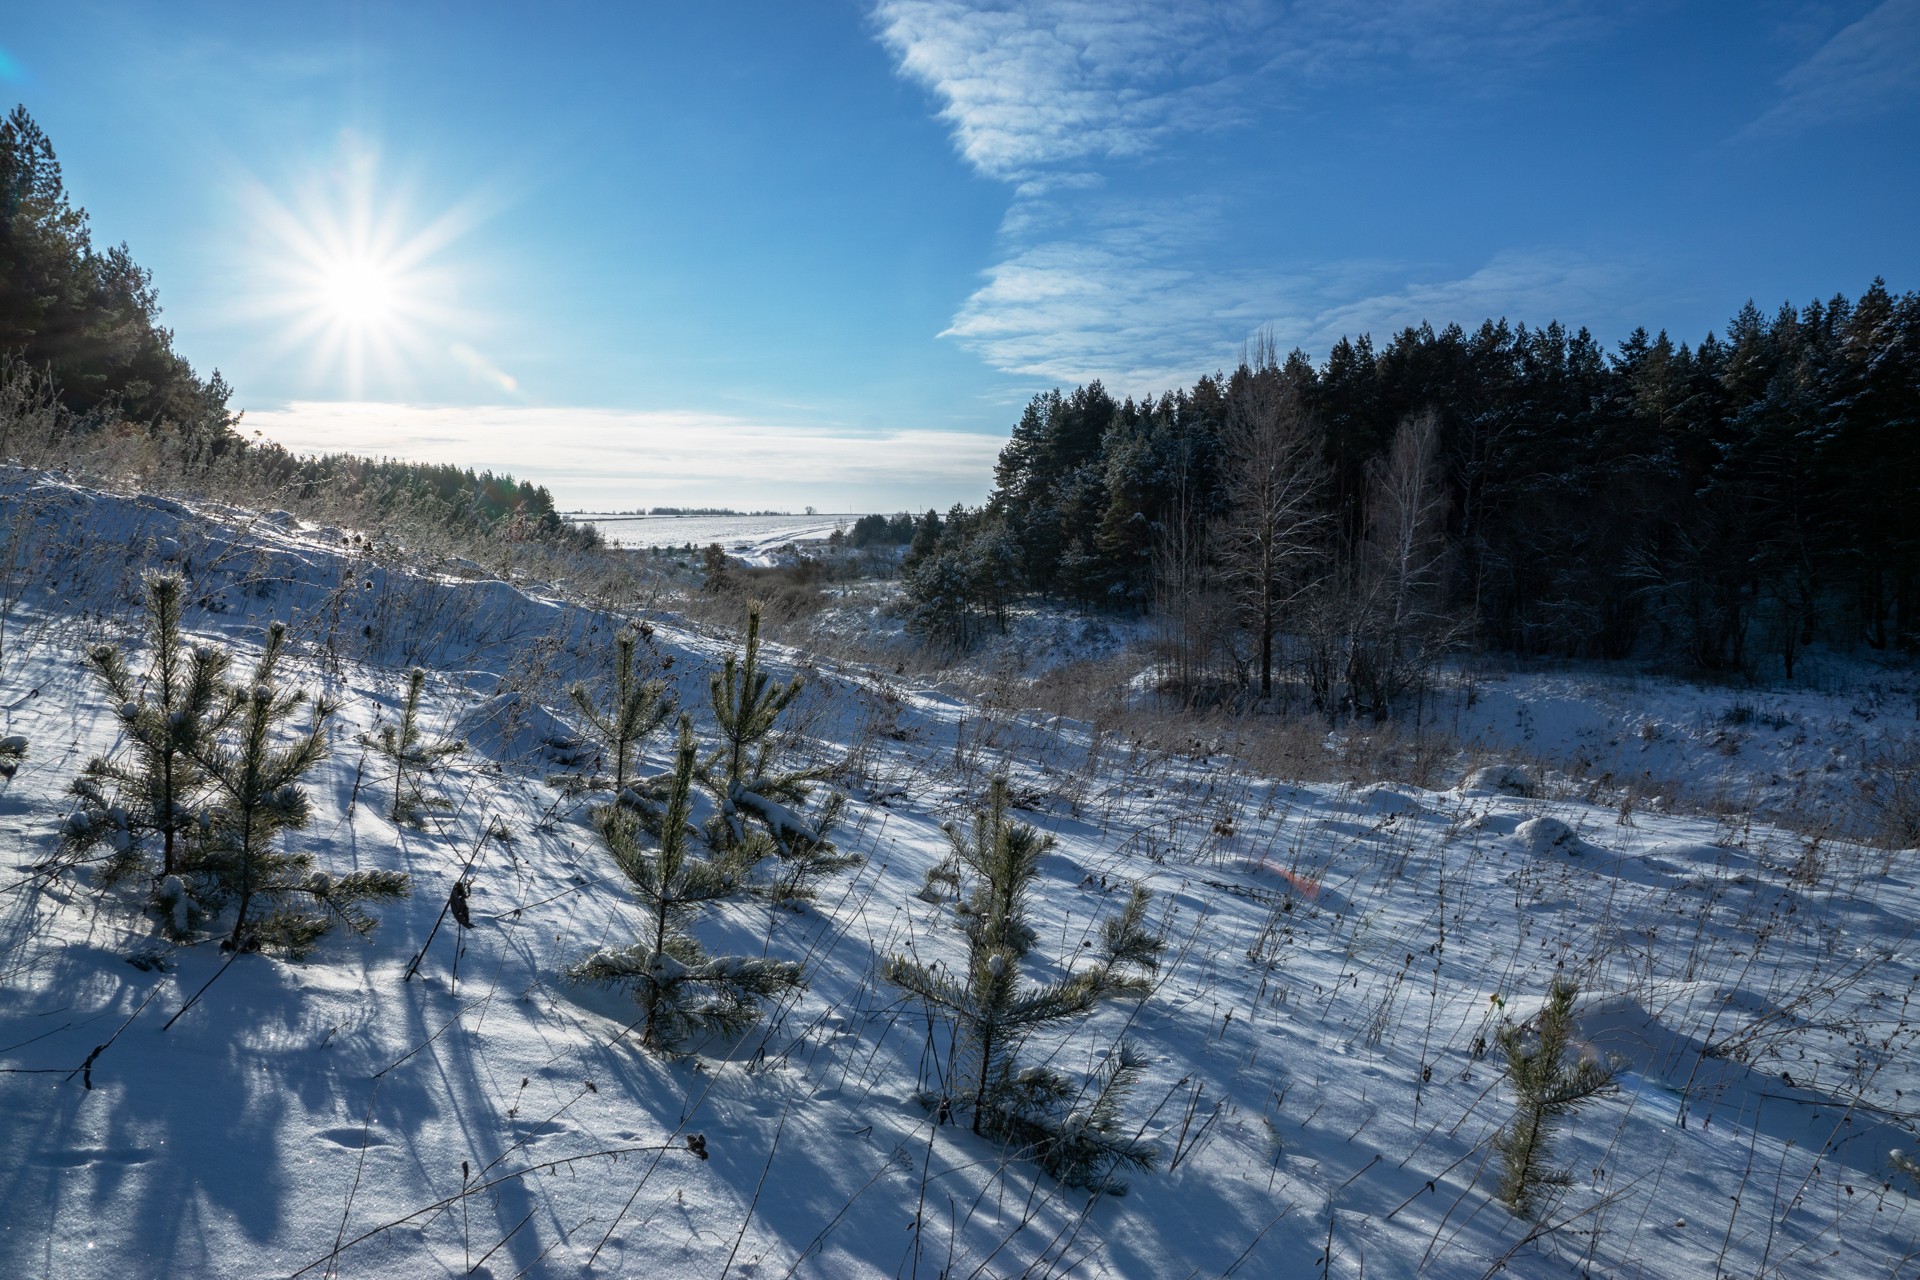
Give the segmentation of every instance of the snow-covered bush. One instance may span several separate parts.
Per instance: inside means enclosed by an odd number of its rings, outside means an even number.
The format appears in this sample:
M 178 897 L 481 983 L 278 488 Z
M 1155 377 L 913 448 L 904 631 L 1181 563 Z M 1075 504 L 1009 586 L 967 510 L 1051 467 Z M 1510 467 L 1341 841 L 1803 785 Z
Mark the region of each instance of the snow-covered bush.
M 1459 789 L 1464 793 L 1489 793 L 1528 797 L 1536 795 L 1537 787 L 1530 773 L 1519 766 L 1508 764 L 1496 764 L 1473 769 L 1462 782 Z

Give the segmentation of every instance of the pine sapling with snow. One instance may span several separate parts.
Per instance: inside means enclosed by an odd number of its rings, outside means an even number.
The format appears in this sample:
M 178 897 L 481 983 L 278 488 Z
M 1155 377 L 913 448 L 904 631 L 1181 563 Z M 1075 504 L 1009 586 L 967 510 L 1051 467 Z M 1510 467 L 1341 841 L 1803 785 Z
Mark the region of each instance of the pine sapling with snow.
M 379 753 L 393 765 L 394 800 L 388 816 L 397 824 L 422 826 L 427 812 L 452 808 L 443 797 L 427 795 L 419 781 L 437 771 L 450 757 L 466 751 L 466 741 L 452 738 L 427 739 L 419 727 L 419 706 L 426 678 L 425 670 L 417 666 L 409 672 L 407 691 L 398 725 L 382 726 L 375 744 Z
M 576 682 L 569 689 L 569 696 L 603 747 L 604 763 L 612 766 L 611 788 L 618 801 L 655 811 L 646 787 L 633 788 L 639 745 L 673 715 L 675 707 L 662 680 L 644 678 L 639 650 L 639 632 L 628 626 L 614 635 L 614 675 L 605 707 L 597 704 L 586 683 Z
M 99 644 L 86 656 L 88 665 L 117 706 L 117 717 L 126 748 L 116 756 L 95 756 L 69 788 L 80 804 L 62 829 L 63 859 L 78 863 L 104 844 L 110 851 L 98 874 L 101 884 L 112 884 L 142 873 L 152 876 L 167 924 L 176 935 L 187 931 L 192 903 L 178 874 L 193 861 L 192 845 L 201 831 L 201 805 L 211 781 L 200 757 L 233 709 L 224 679 L 231 662 L 227 652 L 207 645 L 190 646 L 181 632 L 182 586 L 178 576 L 150 572 L 145 579 L 144 631 L 149 653 L 145 675 L 136 678 L 117 645 Z
M 1538 1220 L 1555 1192 L 1571 1184 L 1571 1176 L 1551 1164 L 1552 1128 L 1580 1103 L 1614 1089 L 1612 1066 L 1587 1056 L 1571 1065 L 1565 1059 L 1573 1037 L 1573 1007 L 1578 991 L 1576 984 L 1556 979 L 1541 1011 L 1529 1024 L 1503 1026 L 1497 1036 L 1515 1098 L 1515 1116 L 1493 1141 L 1503 1163 L 1499 1195 L 1516 1216 Z
M 596 809 L 593 819 L 609 851 L 628 882 L 643 917 L 640 940 L 624 948 L 604 948 L 569 969 L 572 979 L 627 988 L 643 1011 L 641 1043 L 656 1051 L 675 1052 L 699 1035 L 740 1033 L 758 1019 L 761 1003 L 804 985 L 801 966 L 790 962 L 750 956 L 709 957 L 689 930 L 694 917 L 715 904 L 741 896 L 750 865 L 740 849 L 722 850 L 701 857 L 690 818 L 698 752 L 689 720 L 682 716 L 676 756 L 657 833 L 649 831 L 631 807 L 617 804 Z
M 361 904 L 406 897 L 410 878 L 399 872 L 365 871 L 336 877 L 316 868 L 311 854 L 280 849 L 284 835 L 304 829 L 312 812 L 301 780 L 328 755 L 325 722 L 336 708 L 325 698 L 314 702 L 304 690 L 283 688 L 276 682 L 285 644 L 286 626 L 274 622 L 249 684 L 231 687 L 224 729 L 215 741 L 201 745 L 200 759 L 217 789 L 219 804 L 208 816 L 192 871 L 209 886 L 207 896 L 222 906 L 234 904 L 234 920 L 224 947 L 240 951 L 271 949 L 298 958 L 338 921 L 364 935 L 376 924 Z M 308 725 L 282 744 L 286 727 L 303 709 L 309 715 Z
M 1085 1087 L 1044 1066 L 1022 1067 L 1018 1058 L 1025 1040 L 1037 1030 L 1084 1016 L 1106 999 L 1144 998 L 1151 990 L 1143 974 L 1157 967 L 1163 942 L 1146 928 L 1147 890 L 1135 889 L 1121 915 L 1104 923 L 1092 965 L 1052 982 L 1023 982 L 1019 967 L 1037 939 L 1026 917 L 1026 902 L 1053 839 L 1010 817 L 1007 781 L 998 777 L 990 785 L 988 803 L 968 831 L 948 828 L 951 851 L 946 877 L 967 889 L 956 909 L 968 944 L 965 967 L 958 973 L 906 956 L 891 956 L 882 968 L 884 978 L 923 1000 L 954 1026 L 952 1049 L 941 1092 L 925 1099 L 944 1118 L 966 1116 L 974 1133 L 992 1135 L 1027 1152 L 1069 1185 L 1119 1192 L 1126 1185 L 1114 1175 L 1122 1169 L 1151 1170 L 1159 1153 L 1120 1124 L 1120 1104 L 1141 1068 L 1125 1045 L 1116 1046 L 1107 1070 Z
M 738 852 L 752 863 L 771 853 L 781 864 L 768 894 L 776 901 L 795 905 L 814 897 L 813 880 L 856 866 L 862 858 L 836 849 L 830 834 L 841 814 L 845 798 L 833 792 L 810 814 L 803 809 L 826 770 L 821 768 L 778 768 L 779 741 L 773 730 L 779 718 L 805 687 L 798 674 L 778 685 L 760 665 L 760 604 L 750 604 L 743 653 L 728 655 L 721 670 L 710 675 L 710 700 L 720 735 L 719 746 L 702 762 L 698 778 L 714 800 L 715 812 L 706 834 L 714 848 Z

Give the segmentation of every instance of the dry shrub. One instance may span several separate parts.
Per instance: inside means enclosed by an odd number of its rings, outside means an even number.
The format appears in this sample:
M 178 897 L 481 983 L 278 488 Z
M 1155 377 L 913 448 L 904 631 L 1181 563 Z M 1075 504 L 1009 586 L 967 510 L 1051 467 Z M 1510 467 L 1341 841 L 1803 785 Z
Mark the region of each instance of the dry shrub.
M 1920 845 L 1920 740 L 1909 738 L 1867 763 L 1861 790 L 1867 812 L 1865 824 L 1875 841 L 1889 848 L 1912 848 Z

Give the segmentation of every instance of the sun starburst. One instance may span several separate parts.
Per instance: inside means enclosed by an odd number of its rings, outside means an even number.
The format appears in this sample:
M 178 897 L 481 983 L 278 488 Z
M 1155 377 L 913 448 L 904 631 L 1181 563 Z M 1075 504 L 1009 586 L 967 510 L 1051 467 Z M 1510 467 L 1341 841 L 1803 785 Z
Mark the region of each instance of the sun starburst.
M 334 162 L 289 185 L 292 197 L 277 195 L 257 181 L 248 183 L 247 202 L 257 236 L 247 310 L 252 318 L 271 324 L 279 348 L 302 355 L 309 382 L 356 399 L 377 388 L 382 394 L 402 394 L 446 369 L 471 372 L 473 311 L 456 306 L 462 272 L 447 252 L 477 219 L 476 202 L 470 200 L 436 216 L 421 216 L 404 184 L 385 177 L 372 149 L 349 141 Z

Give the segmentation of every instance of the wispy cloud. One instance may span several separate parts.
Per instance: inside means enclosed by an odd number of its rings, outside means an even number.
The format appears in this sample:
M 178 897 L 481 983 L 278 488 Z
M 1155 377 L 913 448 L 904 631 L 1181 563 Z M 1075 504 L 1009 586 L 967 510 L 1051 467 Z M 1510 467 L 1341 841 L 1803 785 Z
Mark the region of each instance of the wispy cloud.
M 1244 126 L 1275 127 L 1292 101 L 1332 81 L 1366 81 L 1419 67 L 1464 80 L 1516 65 L 1594 25 L 1571 0 L 1313 0 L 1280 6 L 1245 0 L 1036 0 L 1022 4 L 959 0 L 878 0 L 873 11 L 878 37 L 905 76 L 929 88 L 964 160 L 979 173 L 1013 185 L 997 257 L 943 334 L 1005 373 L 1064 382 L 1101 377 L 1130 389 L 1181 382 L 1230 357 L 1252 330 L 1266 324 L 1306 341 L 1319 337 L 1333 311 L 1353 317 L 1446 302 L 1445 288 L 1384 279 L 1377 263 L 1320 264 L 1292 271 L 1254 265 L 1224 243 L 1218 152 L 1194 142 Z M 1577 300 L 1552 292 L 1548 276 L 1497 261 L 1453 285 L 1452 301 L 1501 311 L 1536 302 L 1555 312 Z M 1165 190 L 1201 193 L 1175 197 L 1111 190 L 1106 175 L 1144 159 L 1162 166 Z M 1501 284 L 1519 286 L 1525 273 L 1531 293 L 1500 295 Z M 1281 176 L 1270 198 L 1289 199 Z
M 952 127 L 960 153 L 981 173 L 997 178 L 1032 179 L 1039 171 L 1087 159 L 1142 154 L 1171 131 L 1211 127 L 1241 111 L 1221 88 L 1247 62 L 1244 39 L 1266 25 L 1258 5 L 1199 5 L 1150 0 L 1052 0 L 1017 6 L 971 4 L 956 0 L 881 0 L 874 11 L 881 41 L 897 59 L 901 72 L 931 89 L 944 103 L 940 116 Z
M 1508 251 L 1497 255 L 1484 266 L 1464 277 L 1411 283 L 1399 289 L 1325 307 L 1305 322 L 1275 321 L 1277 336 L 1321 352 L 1340 337 L 1370 333 L 1378 339 L 1429 322 L 1437 329 L 1453 321 L 1469 327 L 1484 318 L 1506 318 L 1541 325 L 1554 318 L 1578 325 L 1619 295 L 1635 268 L 1598 263 L 1578 255 L 1543 251 Z
M 1636 279 L 1635 268 L 1597 263 L 1580 255 L 1540 250 L 1504 251 L 1464 276 L 1451 277 L 1399 263 L 1348 261 L 1285 273 L 1161 265 L 1142 264 L 1140 246 L 1119 248 L 1091 239 L 1042 243 L 992 267 L 987 284 L 969 298 L 946 333 L 1007 372 L 1062 384 L 1104 379 L 1111 390 L 1139 394 L 1185 385 L 1201 374 L 1233 365 L 1242 346 L 1259 330 L 1269 330 L 1283 348 L 1297 345 L 1320 357 L 1341 337 L 1371 333 L 1379 342 L 1404 328 L 1506 317 L 1540 324 L 1553 317 L 1580 324 L 1604 310 Z
M 978 499 L 1004 436 L 911 429 L 863 432 L 751 420 L 708 413 L 510 406 L 464 408 L 369 402 L 293 402 L 281 408 L 249 411 L 243 425 L 297 453 L 345 452 L 488 469 L 549 485 L 563 506 L 606 510 L 644 505 L 817 506 L 827 509 L 886 510 Z
M 1451 67 L 1463 76 L 1482 75 L 1493 62 L 1512 62 L 1591 28 L 1597 22 L 1572 0 L 1303 0 L 1282 6 L 1251 0 L 1077 0 L 877 0 L 873 11 L 879 37 L 905 75 L 933 91 L 963 157 L 983 175 L 1047 183 L 1046 172 L 1105 158 L 1141 156 L 1175 135 L 1220 130 L 1257 120 L 1264 107 L 1325 78 L 1391 75 L 1408 64 Z
M 1885 0 L 1873 10 L 1839 31 L 1780 80 L 1783 96 L 1774 106 L 1735 135 L 1741 141 L 1796 134 L 1810 128 L 1862 119 L 1905 106 L 1909 111 L 1920 98 L 1920 0 Z

